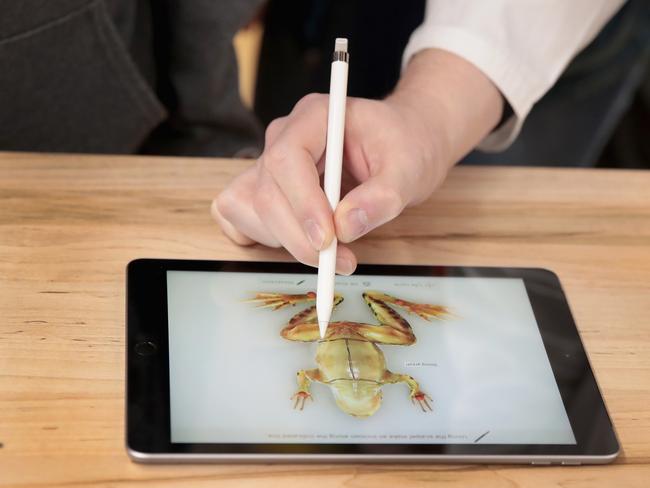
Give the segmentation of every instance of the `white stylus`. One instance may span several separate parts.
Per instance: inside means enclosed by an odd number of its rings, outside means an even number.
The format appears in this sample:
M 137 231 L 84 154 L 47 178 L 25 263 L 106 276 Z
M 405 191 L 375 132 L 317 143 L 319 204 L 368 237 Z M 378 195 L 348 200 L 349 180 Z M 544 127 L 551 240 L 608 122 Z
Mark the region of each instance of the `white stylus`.
M 340 196 L 344 132 L 348 71 L 348 41 L 344 38 L 336 38 L 331 70 L 325 166 L 324 183 L 324 190 L 333 212 L 339 202 Z M 337 240 L 335 236 L 330 245 L 319 252 L 319 261 L 316 306 L 320 335 L 324 339 L 331 316 L 333 306 L 337 248 Z

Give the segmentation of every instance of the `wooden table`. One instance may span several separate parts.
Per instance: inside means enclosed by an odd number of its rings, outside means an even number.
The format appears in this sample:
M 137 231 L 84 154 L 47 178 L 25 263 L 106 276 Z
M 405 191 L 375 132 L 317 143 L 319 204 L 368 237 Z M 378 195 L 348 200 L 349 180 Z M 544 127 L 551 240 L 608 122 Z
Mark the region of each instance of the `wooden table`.
M 248 163 L 241 161 L 133 157 L 0 154 L 0 459 L 0 486 L 171 486 L 242 486 L 325 487 L 424 486 L 431 483 L 493 487 L 534 486 L 575 488 L 597 486 L 650 487 L 650 172 L 562 169 L 458 167 L 432 199 L 352 246 L 363 262 L 536 266 L 553 268 L 561 278 L 625 451 L 615 465 L 594 467 L 334 465 L 259 465 L 147 466 L 131 463 L 124 450 L 124 317 L 125 265 L 137 257 L 268 260 L 287 258 L 281 250 L 236 247 L 223 236 L 209 215 L 209 202 L 235 173 Z

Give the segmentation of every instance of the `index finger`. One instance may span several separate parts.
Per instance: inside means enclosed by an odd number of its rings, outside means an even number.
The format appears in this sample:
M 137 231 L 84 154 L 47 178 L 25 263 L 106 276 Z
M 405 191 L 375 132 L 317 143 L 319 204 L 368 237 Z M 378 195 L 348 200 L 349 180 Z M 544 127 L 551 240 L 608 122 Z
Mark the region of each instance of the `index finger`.
M 327 96 L 312 94 L 302 99 L 287 118 L 283 120 L 283 125 L 279 133 L 274 133 L 272 142 L 266 147 L 261 157 L 261 164 L 264 171 L 268 172 L 287 199 L 294 214 L 313 247 L 317 250 L 327 247 L 334 235 L 332 210 L 326 197 L 320 186 L 319 174 L 317 166 L 325 151 L 327 126 Z

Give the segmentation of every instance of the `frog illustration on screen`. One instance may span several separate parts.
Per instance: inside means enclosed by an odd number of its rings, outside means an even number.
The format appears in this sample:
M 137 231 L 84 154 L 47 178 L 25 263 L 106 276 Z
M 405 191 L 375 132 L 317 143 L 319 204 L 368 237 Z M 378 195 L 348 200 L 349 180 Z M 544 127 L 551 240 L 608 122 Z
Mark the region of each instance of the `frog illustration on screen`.
M 288 306 L 313 303 L 308 308 L 295 314 L 281 331 L 281 336 L 288 340 L 302 342 L 319 342 L 316 357 L 317 368 L 297 371 L 298 390 L 293 396 L 294 408 L 302 410 L 307 399 L 313 399 L 310 392 L 310 385 L 314 381 L 328 385 L 334 396 L 337 404 L 342 411 L 356 417 L 370 417 L 380 408 L 382 400 L 382 385 L 406 382 L 411 400 L 424 411 L 431 411 L 431 398 L 421 390 L 415 379 L 409 375 L 393 373 L 387 369 L 384 355 L 378 345 L 397 345 L 410 346 L 417 340 L 409 323 L 391 307 L 396 307 L 417 315 L 426 320 L 447 318 L 451 314 L 445 306 L 420 304 L 396 298 L 378 291 L 366 291 L 361 295 L 380 324 L 373 324 L 345 321 L 330 322 L 324 339 L 320 338 L 315 302 L 316 294 L 312 292 L 302 294 L 259 293 L 250 301 L 261 307 L 278 310 Z M 336 294 L 334 300 L 335 309 L 343 300 L 343 296 Z

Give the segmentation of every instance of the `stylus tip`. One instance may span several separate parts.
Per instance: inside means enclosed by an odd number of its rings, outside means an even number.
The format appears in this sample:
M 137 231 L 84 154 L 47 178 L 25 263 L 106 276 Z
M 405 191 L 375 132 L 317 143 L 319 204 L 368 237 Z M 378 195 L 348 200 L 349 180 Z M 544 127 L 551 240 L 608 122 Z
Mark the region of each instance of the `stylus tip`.
M 322 340 L 325 336 L 325 335 L 329 322 L 327 321 L 320 321 L 318 322 L 319 326 L 320 336 Z

